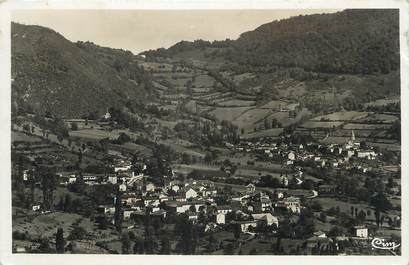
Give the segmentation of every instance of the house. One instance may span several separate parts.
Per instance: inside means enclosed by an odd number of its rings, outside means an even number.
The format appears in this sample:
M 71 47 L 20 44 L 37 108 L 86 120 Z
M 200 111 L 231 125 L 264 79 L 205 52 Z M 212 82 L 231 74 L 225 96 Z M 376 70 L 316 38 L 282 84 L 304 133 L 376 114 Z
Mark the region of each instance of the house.
M 118 177 L 116 176 L 108 176 L 108 180 L 106 180 L 110 183 L 115 185 L 116 183 L 117 185 Z
M 241 230 L 243 233 L 248 232 L 249 232 L 250 228 L 256 228 L 257 226 L 257 221 L 253 220 L 249 220 L 245 221 L 233 221 L 232 224 L 234 224 L 239 225 Z
M 282 200 L 282 201 L 277 203 L 277 206 L 287 208 L 290 212 L 295 213 L 299 213 L 301 212 L 300 199 L 296 197 L 289 197 Z
M 107 111 L 103 117 L 106 121 L 107 120 L 111 118 L 111 114 L 109 112 L 107 108 Z
M 219 224 L 225 224 L 225 214 L 221 212 L 217 214 L 216 217 L 216 223 Z
M 288 155 L 288 160 L 294 161 L 295 159 L 295 153 L 293 152 L 289 152 Z
M 127 187 L 125 183 L 123 183 L 119 185 L 119 191 L 125 192 L 127 189 Z
M 188 219 L 189 220 L 194 222 L 197 221 L 198 217 L 198 214 L 194 212 L 189 212 L 187 213 Z
M 289 185 L 289 182 L 288 177 L 284 176 L 280 176 L 280 180 L 283 185 L 284 187 L 285 185 L 285 187 Z
M 75 175 L 70 175 L 68 179 L 68 183 L 73 184 L 71 183 L 75 183 L 77 179 Z
M 167 214 L 168 213 L 164 210 L 160 209 L 159 210 L 155 209 L 151 214 L 153 216 L 157 217 L 166 218 Z
M 264 212 L 272 209 L 272 203 L 270 199 L 267 195 L 260 193 L 253 197 L 253 201 L 254 200 L 251 204 L 253 207 L 253 211 L 262 212 Z
M 215 196 L 217 193 L 217 189 L 213 189 L 215 188 L 211 189 L 206 189 L 202 191 L 202 196 L 204 197 L 208 197 Z
M 168 211 L 170 211 L 174 212 L 178 214 L 187 212 L 192 206 L 195 207 L 195 211 L 198 212 L 199 212 L 201 207 L 205 207 L 205 202 L 198 201 L 190 202 L 181 202 L 172 200 L 171 202 L 170 200 L 165 202 L 165 206 Z
M 142 198 L 136 196 L 132 194 L 124 194 L 121 199 L 121 201 L 123 204 L 130 205 L 135 205 L 138 201 L 142 201 Z
M 278 218 L 274 216 L 270 213 L 261 213 L 259 214 L 252 214 L 253 219 L 257 221 L 261 221 L 266 223 L 267 225 L 271 225 L 275 224 L 278 228 Z
M 226 214 L 233 211 L 231 207 L 232 206 L 227 205 L 223 205 L 221 206 L 217 206 L 217 213 L 221 213 Z
M 162 194 L 159 194 L 159 198 L 160 202 L 169 200 L 169 196 L 164 193 L 160 193 Z
M 326 238 L 326 234 L 324 232 L 320 231 L 317 231 L 312 234 L 316 237 L 322 238 Z
M 336 194 L 337 186 L 335 185 L 320 185 L 318 188 L 319 193 L 325 195 L 334 195 Z
M 175 201 L 182 202 L 186 202 L 186 200 L 185 196 L 174 196 L 171 198 Z
M 369 237 L 368 236 L 368 228 L 364 226 L 354 226 L 354 233 L 356 237 L 365 238 Z
M 197 193 L 194 189 L 190 188 L 185 192 L 185 197 L 186 199 L 195 198 L 199 195 Z
M 155 185 L 152 183 L 147 183 L 145 186 L 146 193 L 147 192 L 153 192 L 155 189 Z
M 32 207 L 32 211 L 37 211 L 41 209 L 41 205 L 33 205 Z
M 360 158 L 375 159 L 376 155 L 375 151 L 371 150 L 361 150 L 357 152 L 357 157 Z
M 157 197 L 145 197 L 144 200 L 144 205 L 147 206 L 152 206 L 156 207 L 159 206 L 160 202 L 159 198 Z
M 353 156 L 354 156 L 355 152 L 354 150 L 348 150 L 347 153 L 347 157 L 350 158 Z
M 118 165 L 114 167 L 114 171 L 115 173 L 127 171 L 131 169 L 132 167 L 132 165 L 130 164 L 121 164 L 123 165 Z
M 132 216 L 130 215 L 136 211 L 133 209 L 127 208 L 129 209 L 124 209 L 123 212 L 123 216 L 124 220 L 127 220 Z
M 171 191 L 172 190 L 177 193 L 180 189 L 180 186 L 178 185 L 172 185 L 171 187 Z
M 25 247 L 16 247 L 15 250 L 16 253 L 26 253 L 27 251 Z
M 251 183 L 247 185 L 246 188 L 246 193 L 254 193 L 255 191 L 255 185 Z
M 114 214 L 115 212 L 115 206 L 111 205 L 100 205 L 97 210 L 99 213 L 106 214 Z

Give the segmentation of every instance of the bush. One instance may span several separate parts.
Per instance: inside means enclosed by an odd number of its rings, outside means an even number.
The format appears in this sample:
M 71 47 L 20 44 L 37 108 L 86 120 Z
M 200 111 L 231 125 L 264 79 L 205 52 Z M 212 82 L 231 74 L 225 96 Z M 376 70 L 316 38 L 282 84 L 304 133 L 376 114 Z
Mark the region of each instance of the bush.
M 13 231 L 12 236 L 13 240 L 26 240 L 28 239 L 28 235 L 25 233 L 18 231 Z
M 75 226 L 68 237 L 68 240 L 79 240 L 84 239 L 87 232 L 84 228 L 79 226 Z

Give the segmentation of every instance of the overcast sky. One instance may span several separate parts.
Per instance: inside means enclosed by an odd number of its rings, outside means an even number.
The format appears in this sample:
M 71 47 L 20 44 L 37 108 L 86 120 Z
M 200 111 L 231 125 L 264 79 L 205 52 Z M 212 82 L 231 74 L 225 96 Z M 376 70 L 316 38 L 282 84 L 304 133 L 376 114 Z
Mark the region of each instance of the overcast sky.
M 125 49 L 137 53 L 147 50 L 163 47 L 167 48 L 182 40 L 193 40 L 200 39 L 212 41 L 214 40 L 235 39 L 243 32 L 252 30 L 265 23 L 302 14 L 332 13 L 338 10 L 308 9 L 302 10 L 193 10 L 176 11 L 146 10 L 25 10 L 13 11 L 12 20 L 19 23 L 45 26 L 53 29 L 72 41 L 91 41 L 102 46 Z

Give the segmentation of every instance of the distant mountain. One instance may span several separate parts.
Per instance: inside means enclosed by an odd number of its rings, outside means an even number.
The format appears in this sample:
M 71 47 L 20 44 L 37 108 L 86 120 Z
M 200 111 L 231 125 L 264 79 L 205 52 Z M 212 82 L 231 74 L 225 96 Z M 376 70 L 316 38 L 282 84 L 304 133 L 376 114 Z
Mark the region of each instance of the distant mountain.
M 210 43 L 205 41 L 181 42 L 166 50 L 162 49 L 146 52 L 146 56 L 164 56 L 169 57 L 178 56 L 178 53 L 195 50 L 202 51 L 208 58 L 221 57 L 233 63 L 249 67 L 297 67 L 309 71 L 328 73 L 368 74 L 379 73 L 388 73 L 399 69 L 399 11 L 395 9 L 355 9 L 329 14 L 322 14 L 299 16 L 264 24 L 252 31 L 243 33 L 236 41 L 229 40 Z
M 145 100 L 150 94 L 150 83 L 142 69 L 137 66 L 134 55 L 128 51 L 100 47 L 94 44 L 87 42 L 72 43 L 53 30 L 39 26 L 30 26 L 12 23 L 11 32 L 12 58 L 12 111 L 23 110 L 44 113 L 48 112 L 54 115 L 62 117 L 81 117 L 92 113 L 99 115 L 105 112 L 106 108 L 113 106 L 123 106 L 128 100 Z

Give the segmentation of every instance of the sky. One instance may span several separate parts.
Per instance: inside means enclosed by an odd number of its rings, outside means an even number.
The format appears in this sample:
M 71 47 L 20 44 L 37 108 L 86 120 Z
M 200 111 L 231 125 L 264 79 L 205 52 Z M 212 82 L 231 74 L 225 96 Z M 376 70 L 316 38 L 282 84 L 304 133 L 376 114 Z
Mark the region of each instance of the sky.
M 12 21 L 29 25 L 39 25 L 51 28 L 58 32 L 71 41 L 90 41 L 102 46 L 129 50 L 136 54 L 150 49 L 167 48 L 182 40 L 192 41 L 198 39 L 209 40 L 207 41 L 230 39 L 237 39 L 241 33 L 252 30 L 263 24 L 277 20 L 300 15 L 327 13 L 332 13 L 340 10 L 318 9 L 310 9 L 296 10 L 291 10 L 15 10 L 12 14 Z

